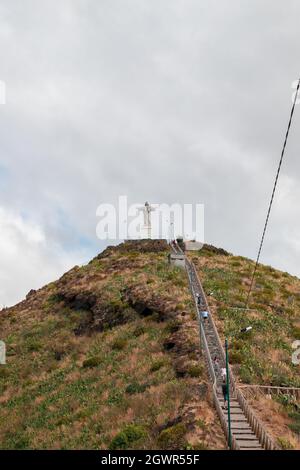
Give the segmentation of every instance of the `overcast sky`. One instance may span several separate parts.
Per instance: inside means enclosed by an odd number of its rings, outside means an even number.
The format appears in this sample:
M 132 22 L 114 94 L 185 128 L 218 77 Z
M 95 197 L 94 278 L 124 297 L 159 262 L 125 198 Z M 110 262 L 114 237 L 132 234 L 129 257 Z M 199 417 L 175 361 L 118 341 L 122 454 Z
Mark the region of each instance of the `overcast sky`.
M 104 244 L 96 238 L 96 208 L 102 202 L 115 202 L 118 195 L 127 195 L 130 202 L 205 203 L 205 241 L 255 259 L 292 102 L 292 82 L 299 78 L 300 1 L 229 0 L 2 0 L 0 4 L 0 79 L 6 83 L 6 104 L 0 106 L 0 306 L 13 304 L 23 298 L 28 291 L 56 278 L 73 265 L 83 263 L 103 249 Z M 262 255 L 263 262 L 300 276 L 299 158 L 300 142 L 300 105 L 296 110 L 281 176 Z

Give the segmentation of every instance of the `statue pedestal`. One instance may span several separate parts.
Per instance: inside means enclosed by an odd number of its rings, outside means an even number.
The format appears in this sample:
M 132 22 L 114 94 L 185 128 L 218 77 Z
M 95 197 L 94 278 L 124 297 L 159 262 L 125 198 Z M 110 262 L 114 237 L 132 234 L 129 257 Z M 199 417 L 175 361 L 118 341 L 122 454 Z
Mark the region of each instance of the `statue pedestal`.
M 151 239 L 151 226 L 149 226 L 145 225 L 141 227 L 141 238 L 144 239 Z

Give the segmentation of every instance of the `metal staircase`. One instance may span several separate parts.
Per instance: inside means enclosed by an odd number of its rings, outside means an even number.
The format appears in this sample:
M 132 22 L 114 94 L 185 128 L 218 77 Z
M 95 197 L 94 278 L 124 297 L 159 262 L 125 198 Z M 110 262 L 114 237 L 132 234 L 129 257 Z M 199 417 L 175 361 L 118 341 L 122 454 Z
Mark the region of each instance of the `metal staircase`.
M 228 426 L 228 417 L 227 412 L 223 408 L 223 398 L 221 386 L 222 382 L 221 373 L 221 368 L 225 367 L 225 352 L 212 317 L 205 294 L 193 263 L 185 256 L 185 265 L 189 280 L 190 287 L 194 300 L 198 316 L 200 336 L 201 349 L 205 356 L 210 378 L 212 382 L 213 396 L 214 403 L 222 425 L 223 430 L 228 440 L 229 435 Z M 230 368 L 229 369 L 231 406 L 230 405 L 231 437 L 231 448 L 235 450 L 262 450 L 264 449 L 273 450 L 278 448 L 272 439 L 267 433 L 263 425 L 255 415 L 249 404 L 236 385 L 234 377 Z M 174 252 L 183 254 L 183 252 L 176 242 L 171 242 L 171 247 Z M 207 319 L 203 320 L 201 314 L 202 311 L 207 311 L 209 314 Z

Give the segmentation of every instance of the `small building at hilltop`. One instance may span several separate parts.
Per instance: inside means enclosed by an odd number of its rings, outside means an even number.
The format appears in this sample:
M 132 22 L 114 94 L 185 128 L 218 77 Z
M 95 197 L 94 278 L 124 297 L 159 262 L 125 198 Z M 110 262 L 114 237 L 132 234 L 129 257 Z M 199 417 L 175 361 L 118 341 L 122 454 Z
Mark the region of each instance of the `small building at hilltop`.
M 179 253 L 181 254 L 170 253 L 168 256 L 169 265 L 170 264 L 179 267 L 185 268 L 185 258 L 184 254 Z
M 188 240 L 183 242 L 184 244 L 184 250 L 187 251 L 196 251 L 200 250 L 203 246 L 203 243 L 196 241 L 188 241 Z

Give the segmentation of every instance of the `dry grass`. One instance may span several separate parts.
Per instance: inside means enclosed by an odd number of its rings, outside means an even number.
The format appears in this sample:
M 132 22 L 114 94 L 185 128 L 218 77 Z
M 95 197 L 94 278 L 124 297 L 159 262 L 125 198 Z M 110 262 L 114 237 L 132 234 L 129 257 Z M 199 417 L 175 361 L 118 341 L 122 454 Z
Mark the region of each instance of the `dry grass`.
M 279 443 L 290 443 L 291 448 L 298 450 L 300 449 L 300 439 L 289 427 L 292 423 L 292 421 L 283 405 L 269 397 L 259 396 L 254 399 L 250 400 L 250 402 L 257 415 L 264 424 L 269 432 L 275 439 Z
M 126 426 L 133 425 L 137 440 L 128 442 L 129 448 L 156 449 L 161 430 L 179 419 L 188 421 L 186 445 L 196 445 L 198 433 L 192 430 L 194 413 L 185 418 L 184 411 L 198 401 L 198 384 L 206 377 L 194 378 L 187 374 L 178 377 L 175 366 L 183 344 L 188 341 L 198 349 L 198 334 L 185 272 L 167 266 L 167 254 L 164 250 L 153 253 L 122 249 L 110 250 L 106 256 L 94 259 L 90 264 L 81 268 L 75 267 L 59 280 L 30 295 L 27 300 L 12 308 L 0 312 L 0 337 L 6 341 L 8 354 L 6 372 L 0 379 L 0 447 L 6 449 L 90 449 L 109 448 L 116 435 L 121 443 Z M 182 331 L 175 352 L 164 350 L 164 343 L 173 333 L 175 319 Z M 135 299 L 142 298 L 151 311 L 147 317 L 135 311 L 125 298 L 128 293 Z M 217 419 L 214 426 L 220 438 L 212 440 L 210 448 L 221 448 L 226 446 Z M 207 402 L 201 413 L 206 416 L 208 409 L 214 417 L 211 404 Z M 112 324 L 106 322 L 117 320 Z
M 213 293 L 208 298 L 220 335 L 223 339 L 227 335 L 230 339 L 230 354 L 233 370 L 240 381 L 249 384 L 255 384 L 300 387 L 300 366 L 292 365 L 292 344 L 300 332 L 297 328 L 300 323 L 300 280 L 294 276 L 275 270 L 268 266 L 260 265 L 257 274 L 255 285 L 249 307 L 252 309 L 247 311 L 231 307 L 244 307 L 254 265 L 252 261 L 241 257 L 220 255 L 204 249 L 199 252 L 191 254 L 207 294 Z M 290 442 L 292 446 L 298 448 L 298 436 L 287 427 L 291 420 L 285 411 L 272 402 L 261 401 L 259 411 L 262 419 L 269 425 L 274 424 L 271 430 L 276 439 L 282 437 L 284 446 Z M 240 329 L 250 325 L 254 328 L 249 335 L 238 335 Z M 238 334 L 235 339 L 231 336 Z

